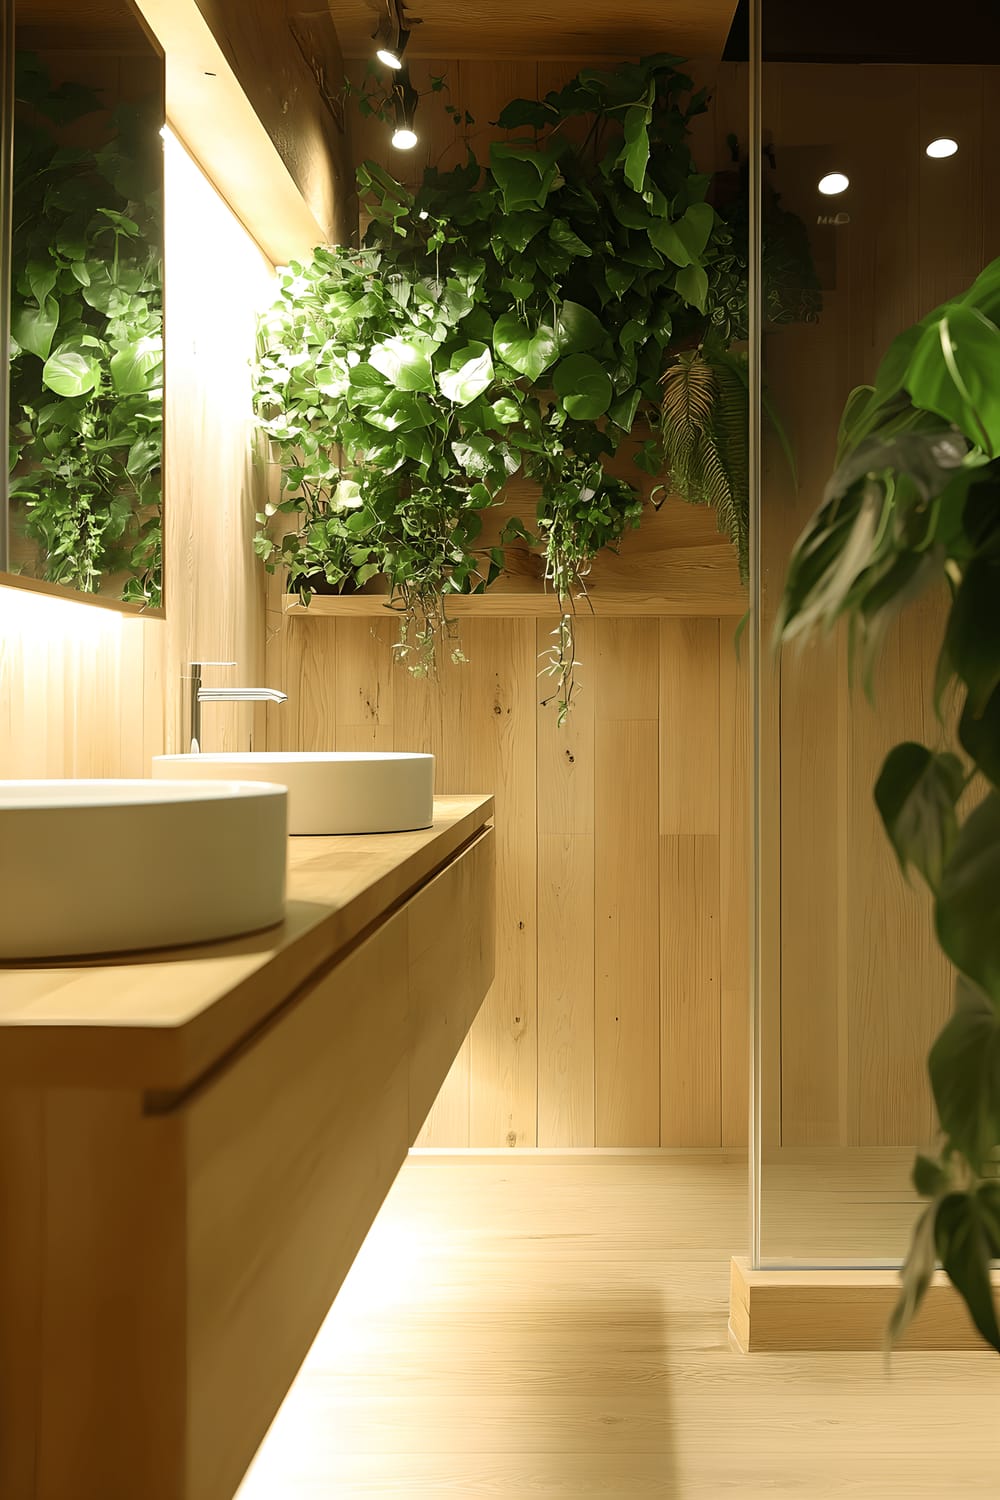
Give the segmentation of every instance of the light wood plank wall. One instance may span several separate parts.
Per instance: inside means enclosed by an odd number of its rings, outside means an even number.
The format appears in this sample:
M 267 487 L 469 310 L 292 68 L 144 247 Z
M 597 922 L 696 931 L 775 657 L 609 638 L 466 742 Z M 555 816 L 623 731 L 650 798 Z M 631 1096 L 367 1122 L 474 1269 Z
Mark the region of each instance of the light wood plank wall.
M 749 761 L 747 672 L 736 661 L 733 617 L 580 619 L 578 642 L 582 694 L 568 726 L 561 730 L 536 678 L 538 654 L 548 647 L 551 622 L 528 619 L 465 619 L 460 634 L 467 663 L 442 662 L 438 682 L 417 681 L 392 661 L 393 621 L 272 616 L 269 673 L 289 694 L 288 712 L 268 719 L 272 747 L 429 750 L 436 756 L 440 792 L 493 792 L 497 798 L 497 980 L 429 1120 L 422 1143 L 445 1146 L 734 1146 L 745 1139 L 749 1066 L 746 972 L 749 852 L 745 812 Z
M 192 657 L 239 661 L 230 681 L 248 683 L 263 679 L 264 581 L 252 555 L 253 516 L 265 494 L 269 475 L 256 460 L 250 397 L 250 363 L 255 345 L 256 311 L 270 296 L 274 272 L 246 231 L 175 142 L 166 153 L 166 330 L 168 378 L 165 485 L 165 619 L 142 617 L 0 585 L 0 776 L 144 776 L 153 753 L 180 747 L 181 670 Z M 221 705 L 206 710 L 205 729 L 213 748 L 246 747 L 253 729 L 252 707 Z
M 621 556 L 595 568 L 592 586 L 616 595 L 672 592 L 676 616 L 579 619 L 578 640 L 582 693 L 568 725 L 560 730 L 537 677 L 539 656 L 549 645 L 553 620 L 463 618 L 460 633 L 467 664 L 442 663 L 438 682 L 416 682 L 391 661 L 392 619 L 282 617 L 277 584 L 270 595 L 268 678 L 289 693 L 288 708 L 268 717 L 269 744 L 289 748 L 429 749 L 436 755 L 439 791 L 491 790 L 497 798 L 498 968 L 496 983 L 430 1116 L 421 1141 L 440 1146 L 722 1146 L 745 1141 L 749 1063 L 747 1012 L 749 696 L 745 670 L 738 668 L 732 635 L 744 605 L 731 553 L 710 515 L 673 501 L 626 539 Z M 475 115 L 472 146 L 483 159 L 503 104 L 562 85 L 579 64 L 496 60 L 414 64 L 414 82 L 422 92 L 443 73 L 455 103 Z M 378 159 L 417 182 L 422 166 L 464 160 L 464 147 L 432 98 L 420 116 L 420 146 L 405 158 L 387 151 L 385 125 L 357 121 L 354 155 Z M 531 558 L 515 559 L 514 589 L 540 585 Z M 534 506 L 528 487 L 512 486 L 502 513 Z
M 765 784 L 765 965 L 770 979 L 764 990 L 766 1140 L 787 1147 L 909 1147 L 932 1138 L 933 1110 L 926 1079 L 926 1053 L 951 1004 L 951 977 L 934 940 L 928 902 L 918 884 L 904 885 L 874 809 L 871 790 L 887 749 L 904 738 L 943 742 L 928 690 L 941 637 L 942 601 L 928 599 L 910 610 L 888 640 L 872 706 L 849 683 L 846 645 L 842 635 L 784 655 L 779 677 L 769 677 L 763 704 Z M 778 329 L 766 336 L 766 369 L 771 395 L 796 447 L 800 474 L 797 493 L 777 452 L 767 468 L 762 534 L 768 613 L 772 613 L 791 544 L 819 497 L 832 467 L 839 416 L 849 389 L 871 378 L 892 337 L 967 284 L 1000 250 L 1000 211 L 995 163 L 1000 142 L 1000 69 L 971 67 L 774 65 L 765 68 L 764 129 L 775 144 L 782 201 L 809 222 L 825 283 L 823 316 L 818 326 Z M 851 177 L 851 193 L 820 207 L 814 183 L 835 166 Z M 926 143 L 943 134 L 960 141 L 958 157 L 935 162 L 924 155 Z M 815 226 L 816 214 L 849 211 L 850 222 L 835 229 Z

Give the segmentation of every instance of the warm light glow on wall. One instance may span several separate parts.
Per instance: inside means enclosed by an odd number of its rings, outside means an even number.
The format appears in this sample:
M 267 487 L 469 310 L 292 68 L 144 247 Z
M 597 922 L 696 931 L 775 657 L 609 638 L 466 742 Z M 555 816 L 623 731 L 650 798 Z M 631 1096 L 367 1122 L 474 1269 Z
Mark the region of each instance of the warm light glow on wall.
M 45 595 L 21 588 L 0 586 L 0 637 L 7 640 L 16 634 L 44 646 L 64 642 L 93 649 L 116 644 L 120 637 L 125 616 L 121 613 L 81 601 Z

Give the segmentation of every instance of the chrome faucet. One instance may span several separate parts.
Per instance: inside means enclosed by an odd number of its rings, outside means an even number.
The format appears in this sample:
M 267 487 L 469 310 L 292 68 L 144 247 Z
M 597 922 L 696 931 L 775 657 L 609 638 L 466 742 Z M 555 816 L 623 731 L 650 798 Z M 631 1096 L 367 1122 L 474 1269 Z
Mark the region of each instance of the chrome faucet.
M 202 672 L 205 667 L 234 667 L 236 662 L 215 662 L 199 661 L 190 663 L 190 675 L 185 679 L 189 686 L 188 711 L 190 728 L 189 751 L 193 754 L 201 754 L 201 705 L 210 702 L 232 702 L 263 701 L 278 704 L 286 701 L 288 695 L 276 689 L 247 687 L 225 688 L 206 687 L 202 685 Z

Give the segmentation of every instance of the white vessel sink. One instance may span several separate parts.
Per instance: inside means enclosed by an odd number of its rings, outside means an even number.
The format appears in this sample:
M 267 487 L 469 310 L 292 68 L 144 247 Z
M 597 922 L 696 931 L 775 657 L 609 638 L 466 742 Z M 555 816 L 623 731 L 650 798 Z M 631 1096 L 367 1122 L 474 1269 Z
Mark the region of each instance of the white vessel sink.
M 289 835 L 327 835 L 394 832 L 425 828 L 433 823 L 434 757 L 429 754 L 361 752 L 249 752 L 245 754 L 202 754 L 153 757 L 154 776 L 193 778 L 223 777 L 276 783 L 287 787 L 289 798 Z
M 0 781 L 0 961 L 42 959 L 128 951 L 212 941 L 262 929 L 282 921 L 284 910 L 286 847 L 286 795 L 279 787 L 221 781 L 104 780 Z

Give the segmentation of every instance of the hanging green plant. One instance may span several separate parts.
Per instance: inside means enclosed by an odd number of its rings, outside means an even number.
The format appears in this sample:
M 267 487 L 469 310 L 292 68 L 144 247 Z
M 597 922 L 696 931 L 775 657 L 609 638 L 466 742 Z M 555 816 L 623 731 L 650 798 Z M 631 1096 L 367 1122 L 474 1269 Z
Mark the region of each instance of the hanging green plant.
M 746 285 L 734 276 L 734 234 L 707 200 L 712 178 L 696 169 L 689 145 L 690 122 L 708 102 L 671 56 L 658 54 L 607 72 L 589 69 L 541 100 L 515 99 L 497 121 L 515 137 L 492 143 L 486 164 L 468 147 L 466 161 L 448 172 L 427 168 L 415 193 L 371 161 L 360 167 L 357 179 L 371 217 L 363 251 L 322 250 L 309 267 L 292 266 L 264 328 L 257 405 L 283 468 L 282 511 L 298 515 L 296 529 L 279 538 L 265 516 L 257 545 L 268 566 L 287 566 L 290 585 L 306 602 L 319 579 L 332 588 L 355 587 L 382 572 L 402 619 L 399 650 L 419 672 L 431 669 L 436 641 L 449 634 L 447 595 L 486 589 L 504 568 L 504 546 L 515 539 L 541 546 L 546 580 L 558 596 L 562 619 L 543 670 L 551 674 L 560 717 L 567 713 L 575 686 L 573 620 L 594 558 L 639 523 L 643 506 L 638 488 L 609 467 L 624 444 L 639 440 L 634 462 L 650 476 L 661 476 L 661 378 L 671 350 L 699 345 L 709 330 L 746 323 Z M 516 472 L 536 482 L 537 515 L 512 522 L 491 552 L 477 552 L 478 516 Z M 719 455 L 745 471 L 745 450 L 731 449 L 729 412 L 716 435 Z M 453 120 L 469 119 L 449 103 Z
M 10 376 L 11 439 L 9 492 L 24 535 L 35 544 L 42 578 L 94 593 L 110 575 L 123 575 L 121 598 L 158 607 L 161 602 L 162 330 L 161 204 L 158 123 L 153 107 L 118 109 L 106 144 L 95 150 L 61 145 L 60 130 L 102 107 L 97 95 L 77 84 L 52 85 L 46 69 L 32 53 L 17 56 L 12 257 Z
M 999 259 L 987 267 L 968 291 L 938 308 L 894 341 L 879 368 L 875 384 L 852 392 L 842 418 L 837 470 L 791 558 L 779 623 L 779 636 L 787 642 L 845 617 L 868 684 L 877 647 L 904 604 L 926 588 L 948 586 L 951 601 L 933 690 L 939 707 L 950 689 L 963 694 L 957 736 L 943 717 L 940 748 L 906 742 L 891 750 L 875 786 L 876 804 L 903 870 L 916 869 L 933 894 L 937 938 L 957 973 L 954 1013 L 930 1051 L 929 1072 L 943 1141 L 937 1158 L 918 1156 L 913 1173 L 914 1188 L 929 1202 L 915 1229 L 891 1332 L 898 1337 L 922 1300 L 939 1259 L 985 1340 L 1000 1352 L 1000 1332 L 990 1279 L 991 1263 L 1000 1258 L 1000 1070 L 1000 548 L 1000 263 Z

